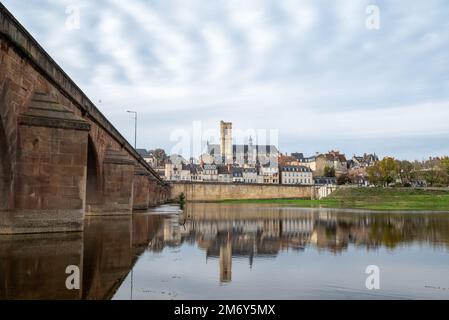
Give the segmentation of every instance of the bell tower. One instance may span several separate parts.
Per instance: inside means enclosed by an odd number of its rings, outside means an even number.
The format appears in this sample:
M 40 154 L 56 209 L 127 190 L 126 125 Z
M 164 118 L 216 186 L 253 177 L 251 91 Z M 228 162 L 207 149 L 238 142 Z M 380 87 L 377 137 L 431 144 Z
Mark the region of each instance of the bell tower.
M 232 124 L 231 122 L 227 122 L 221 121 L 220 126 L 221 141 L 220 148 L 221 155 L 223 159 L 225 164 L 232 164 L 233 162 L 233 153 L 232 132 Z

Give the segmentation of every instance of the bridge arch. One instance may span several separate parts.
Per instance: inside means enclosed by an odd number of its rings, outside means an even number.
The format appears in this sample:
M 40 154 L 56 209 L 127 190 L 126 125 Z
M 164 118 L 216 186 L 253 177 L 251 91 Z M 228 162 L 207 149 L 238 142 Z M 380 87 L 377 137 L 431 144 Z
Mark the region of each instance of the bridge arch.
M 11 176 L 11 167 L 10 162 L 8 145 L 6 135 L 4 130 L 3 123 L 2 119 L 0 119 L 0 210 L 9 209 L 11 184 L 12 181 Z
M 89 212 L 92 206 L 96 206 L 102 203 L 102 180 L 100 163 L 98 153 L 94 143 L 90 135 L 88 137 L 87 166 L 86 189 L 86 207 Z

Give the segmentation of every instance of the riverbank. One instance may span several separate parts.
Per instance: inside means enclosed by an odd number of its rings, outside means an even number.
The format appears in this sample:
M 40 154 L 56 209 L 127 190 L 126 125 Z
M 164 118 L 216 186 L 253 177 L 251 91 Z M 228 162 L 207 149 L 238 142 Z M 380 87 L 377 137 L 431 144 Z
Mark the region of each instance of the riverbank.
M 336 191 L 327 198 L 319 200 L 283 199 L 257 200 L 232 200 L 220 201 L 223 203 L 243 203 L 266 204 L 277 204 L 304 207 L 350 208 L 359 209 L 393 211 L 399 210 L 422 211 L 449 211 L 449 192 L 440 190 L 430 190 L 394 188 L 341 188 Z

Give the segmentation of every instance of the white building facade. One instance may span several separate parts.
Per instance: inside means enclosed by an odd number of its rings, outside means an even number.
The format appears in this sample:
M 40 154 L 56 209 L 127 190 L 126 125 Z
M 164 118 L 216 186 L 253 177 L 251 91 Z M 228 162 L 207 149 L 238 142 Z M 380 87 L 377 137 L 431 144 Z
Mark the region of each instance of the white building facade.
M 311 169 L 307 167 L 303 166 L 283 166 L 280 168 L 281 184 L 288 185 L 314 185 L 313 177 L 313 173 Z

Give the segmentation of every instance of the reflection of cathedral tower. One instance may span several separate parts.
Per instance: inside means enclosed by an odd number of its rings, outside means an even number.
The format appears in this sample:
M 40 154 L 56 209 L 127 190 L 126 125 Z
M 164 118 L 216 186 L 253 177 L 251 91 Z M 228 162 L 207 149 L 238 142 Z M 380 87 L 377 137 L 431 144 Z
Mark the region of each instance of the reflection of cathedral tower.
M 232 123 L 228 122 L 221 121 L 220 128 L 221 140 L 220 149 L 221 155 L 224 160 L 225 164 L 232 164 L 233 160 L 233 153 L 232 132 Z
M 226 244 L 220 247 L 220 257 L 219 261 L 220 267 L 220 282 L 231 282 L 232 278 L 232 245 L 230 240 Z

